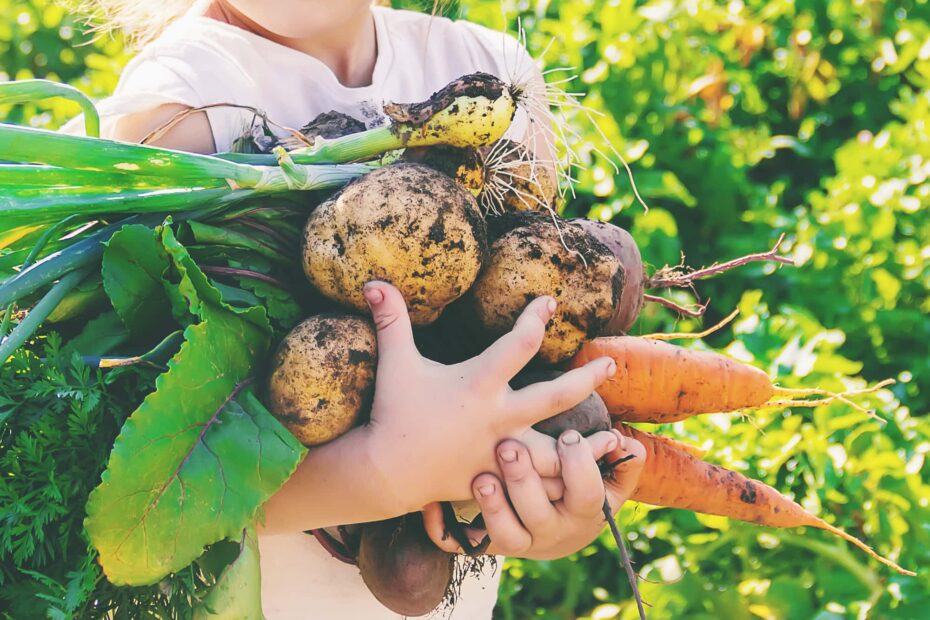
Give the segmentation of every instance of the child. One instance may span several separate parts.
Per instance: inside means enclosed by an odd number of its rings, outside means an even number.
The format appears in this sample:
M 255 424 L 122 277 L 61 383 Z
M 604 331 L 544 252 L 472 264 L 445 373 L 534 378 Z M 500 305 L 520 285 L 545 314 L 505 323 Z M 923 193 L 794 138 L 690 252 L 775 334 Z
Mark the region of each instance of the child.
M 603 527 L 604 487 L 595 462 L 602 454 L 636 454 L 608 487 L 608 496 L 615 511 L 633 490 L 645 455 L 640 444 L 609 431 L 586 438 L 569 431 L 557 442 L 530 429 L 531 425 L 582 400 L 616 369 L 610 359 L 597 360 L 556 380 L 514 392 L 506 382 L 534 356 L 556 303 L 550 297 L 532 301 L 511 331 L 478 357 L 453 367 L 424 360 L 415 348 L 404 302 L 395 287 L 375 281 L 364 288 L 378 331 L 379 363 L 371 423 L 310 452 L 289 482 L 266 505 L 260 540 L 265 614 L 269 618 L 395 618 L 366 589 L 355 568 L 332 559 L 305 530 L 383 519 L 422 509 L 429 534 L 439 546 L 455 552 L 459 547 L 446 536 L 436 500 L 476 499 L 483 510 L 493 552 L 532 558 L 560 558 L 589 544 Z M 257 108 L 281 126 L 299 127 L 319 114 L 336 109 L 372 125 L 380 124 L 382 102 L 417 102 L 459 76 L 481 70 L 511 81 L 525 78 L 510 73 L 533 66 L 525 51 L 513 40 L 475 25 L 373 6 L 370 0 L 97 0 L 104 16 L 146 45 L 127 67 L 114 96 L 101 105 L 105 137 L 138 142 L 182 111 L 216 103 Z M 251 124 L 254 113 L 232 106 L 216 106 L 189 114 L 151 143 L 175 149 L 206 153 L 226 151 Z M 489 618 L 495 602 L 498 571 L 468 578 L 449 617 L 467 619 Z M 525 116 L 512 125 L 510 138 L 528 141 Z M 484 531 L 469 533 L 480 540 Z

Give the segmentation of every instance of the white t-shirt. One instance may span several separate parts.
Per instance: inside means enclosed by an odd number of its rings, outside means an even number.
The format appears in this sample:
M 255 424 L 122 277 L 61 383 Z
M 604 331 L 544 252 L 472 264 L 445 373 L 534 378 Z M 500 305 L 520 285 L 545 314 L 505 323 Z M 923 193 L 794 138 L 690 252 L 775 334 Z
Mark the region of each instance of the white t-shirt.
M 523 83 L 537 75 L 534 62 L 516 40 L 505 34 L 463 21 L 453 21 L 416 12 L 373 7 L 378 53 L 370 86 L 344 87 L 329 68 L 316 58 L 237 27 L 205 17 L 189 15 L 176 22 L 128 63 L 112 96 L 99 104 L 103 135 L 107 138 L 120 115 L 147 110 L 164 103 L 178 103 L 193 107 L 224 103 L 254 107 L 264 112 L 272 122 L 298 129 L 320 114 L 333 110 L 351 115 L 371 127 L 387 122 L 380 109 L 387 102 L 407 103 L 421 101 L 457 77 L 477 71 L 490 73 L 509 83 Z M 229 151 L 233 141 L 254 123 L 254 113 L 226 106 L 207 109 L 217 151 Z M 525 111 L 519 110 L 506 137 L 522 140 L 526 131 Z
M 112 97 L 99 104 L 105 138 L 120 115 L 148 110 L 165 103 L 178 103 L 193 107 L 222 103 L 252 106 L 264 111 L 269 119 L 286 127 L 299 128 L 319 114 L 334 110 L 354 116 L 371 127 L 385 122 L 380 112 L 383 102 L 420 102 L 452 80 L 475 71 L 491 73 L 510 83 L 522 83 L 538 75 L 528 53 L 511 37 L 476 25 L 412 12 L 373 7 L 378 53 L 371 86 L 345 88 L 325 64 L 313 57 L 238 28 L 206 17 L 189 15 L 179 20 L 129 62 Z M 334 559 L 309 534 L 294 534 L 260 537 L 263 608 L 268 620 L 313 619 L 398 619 L 369 593 L 356 568 Z M 467 577 L 454 608 L 434 614 L 433 619 L 478 620 L 490 618 L 496 601 L 499 571 L 486 570 L 483 575 Z M 254 121 L 252 112 L 215 106 L 207 111 L 217 150 L 225 152 Z M 518 141 L 525 139 L 526 119 L 519 112 L 507 136 Z

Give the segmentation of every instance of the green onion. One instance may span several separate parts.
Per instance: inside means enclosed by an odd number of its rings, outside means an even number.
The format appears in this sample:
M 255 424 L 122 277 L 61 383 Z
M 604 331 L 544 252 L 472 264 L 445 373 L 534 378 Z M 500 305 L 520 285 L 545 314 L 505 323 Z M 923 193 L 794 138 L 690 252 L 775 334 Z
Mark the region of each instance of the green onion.
M 163 176 L 144 176 L 136 174 L 112 173 L 72 169 L 43 165 L 21 164 L 0 164 L 0 187 L 12 192 L 17 188 L 82 187 L 100 189 L 123 189 L 135 187 L 148 187 L 155 188 L 176 186 L 178 184 Z
M 252 188 L 266 192 L 319 189 L 337 186 L 368 172 L 371 168 L 365 165 L 329 166 L 299 166 L 289 162 L 288 170 L 272 166 L 255 166 L 231 162 L 219 158 L 109 140 L 66 135 L 39 129 L 0 125 L 0 152 L 5 160 L 26 164 L 41 164 L 63 168 L 112 173 L 136 174 L 170 179 L 176 186 Z
M 47 222 L 75 212 L 89 218 L 95 215 L 125 213 L 139 214 L 148 213 L 173 213 L 198 209 L 215 203 L 220 199 L 226 197 L 233 199 L 253 194 L 252 190 L 240 190 L 233 192 L 227 188 L 196 189 L 132 190 L 100 194 L 94 193 L 43 192 L 36 196 L 27 196 L 16 195 L 0 200 L 0 219 L 14 223 L 24 223 Z
M 46 130 L 14 126 L 0 126 L 0 151 L 4 160 L 22 163 L 35 163 L 67 168 L 103 172 L 168 177 L 178 183 L 182 182 L 201 187 L 214 187 L 227 184 L 227 180 L 243 185 L 259 181 L 262 172 L 253 167 L 236 164 L 208 156 L 96 138 L 66 135 Z
M 99 137 L 100 133 L 100 118 L 95 106 L 85 94 L 71 86 L 50 81 L 37 79 L 38 80 L 25 80 L 0 83 L 0 103 L 12 104 L 27 103 L 53 97 L 60 97 L 77 102 L 81 107 L 84 115 L 85 125 L 85 132 L 88 136 Z
M 288 152 L 295 164 L 344 163 L 369 159 L 390 151 L 405 148 L 404 140 L 396 134 L 393 126 L 383 126 L 333 139 L 317 138 L 313 146 Z M 277 156 L 267 154 L 223 153 L 216 156 L 228 161 L 262 165 L 273 165 L 277 163 Z
M 0 363 L 4 363 L 14 351 L 29 339 L 58 305 L 68 292 L 80 283 L 93 270 L 90 268 L 83 268 L 69 273 L 60 279 L 29 312 L 24 319 L 0 344 Z
M 112 224 L 77 242 L 36 262 L 0 284 L 0 307 L 5 306 L 33 293 L 48 284 L 70 272 L 90 265 L 101 258 L 104 248 L 103 244 L 125 224 L 134 223 L 155 226 L 164 220 L 164 214 L 142 216 L 134 216 Z
M 55 235 L 60 233 L 63 229 L 81 216 L 74 214 L 67 217 L 56 224 L 48 228 L 40 237 L 30 252 L 24 260 L 22 264 L 22 269 L 29 268 Z M 6 336 L 13 311 L 13 304 L 11 303 L 5 309 L 0 325 L 0 339 Z

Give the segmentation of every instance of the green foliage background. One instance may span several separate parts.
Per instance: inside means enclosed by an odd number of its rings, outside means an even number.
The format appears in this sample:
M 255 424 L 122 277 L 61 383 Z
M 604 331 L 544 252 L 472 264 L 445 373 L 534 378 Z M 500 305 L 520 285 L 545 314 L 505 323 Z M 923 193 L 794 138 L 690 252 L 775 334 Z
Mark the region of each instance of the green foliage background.
M 621 512 L 653 618 L 888 618 L 917 619 L 930 607 L 930 487 L 925 459 L 930 446 L 930 231 L 930 7 L 926 1 L 836 0 L 681 0 L 543 0 L 505 3 L 506 19 L 497 0 L 465 0 L 445 9 L 474 21 L 514 32 L 519 15 L 532 53 L 549 48 L 543 60 L 550 67 L 573 67 L 588 106 L 603 113 L 596 126 L 630 162 L 649 211 L 634 203 L 629 181 L 597 156 L 592 157 L 565 209 L 570 213 L 609 219 L 632 230 L 650 266 L 685 262 L 697 266 L 768 248 L 782 231 L 797 268 L 754 265 L 699 286 L 701 297 L 713 299 L 706 325 L 739 307 L 740 319 L 705 343 L 763 368 L 784 386 L 844 389 L 892 376 L 899 382 L 869 402 L 889 423 L 882 425 L 840 404 L 808 410 L 758 412 L 745 417 L 714 415 L 658 429 L 706 447 L 709 459 L 766 481 L 908 567 L 924 571 L 917 579 L 896 576 L 825 532 L 772 531 L 719 518 L 629 505 Z M 63 3 L 46 0 L 0 0 L 0 78 L 46 77 L 69 82 L 98 98 L 110 92 L 129 54 L 116 38 L 92 42 Z M 605 538 L 570 559 L 554 562 L 507 561 L 498 610 L 500 618 L 632 618 L 635 614 L 613 544 Z M 54 600 L 72 586 L 39 578 L 58 558 L 53 531 L 49 543 L 30 554 L 10 537 L 0 537 L 2 562 L 33 562 L 36 591 Z M 77 112 L 71 103 L 54 102 L 0 109 L 0 119 L 53 128 Z M 651 306 L 635 329 L 638 333 L 698 327 Z M 577 148 L 604 143 L 592 122 L 576 116 Z M 72 579 L 79 581 L 86 556 L 80 542 L 70 541 Z M 68 511 L 68 494 L 47 498 L 51 510 Z M 73 403 L 70 416 L 85 415 L 86 404 Z M 673 293 L 678 302 L 694 302 L 691 292 Z M 48 459 L 32 447 L 36 462 Z

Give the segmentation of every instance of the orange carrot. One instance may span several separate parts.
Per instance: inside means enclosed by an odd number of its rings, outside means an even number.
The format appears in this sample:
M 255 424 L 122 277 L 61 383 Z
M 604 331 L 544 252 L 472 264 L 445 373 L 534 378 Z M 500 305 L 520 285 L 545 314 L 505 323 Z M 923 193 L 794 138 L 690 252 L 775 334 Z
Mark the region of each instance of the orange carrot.
M 770 486 L 737 473 L 701 460 L 663 440 L 617 422 L 614 427 L 627 436 L 635 439 L 644 445 L 647 457 L 637 487 L 631 496 L 633 500 L 657 506 L 686 509 L 707 514 L 723 516 L 766 526 L 784 528 L 808 526 L 826 530 L 855 545 L 877 560 L 903 574 L 910 575 L 914 573 L 879 555 L 859 539 L 811 514 Z
M 601 385 L 597 390 L 607 406 L 609 413 L 624 421 L 662 423 L 678 421 L 696 414 L 731 411 L 763 405 L 775 395 L 776 391 L 766 374 L 761 370 L 714 352 L 692 350 L 664 342 L 628 336 L 598 338 L 586 343 L 569 364 L 573 369 L 599 357 L 608 356 L 617 362 L 617 373 Z
M 706 450 L 685 442 L 675 439 L 667 437 L 661 435 L 657 435 L 640 431 L 642 434 L 647 435 L 654 440 L 686 453 L 698 459 L 703 458 L 706 454 Z

